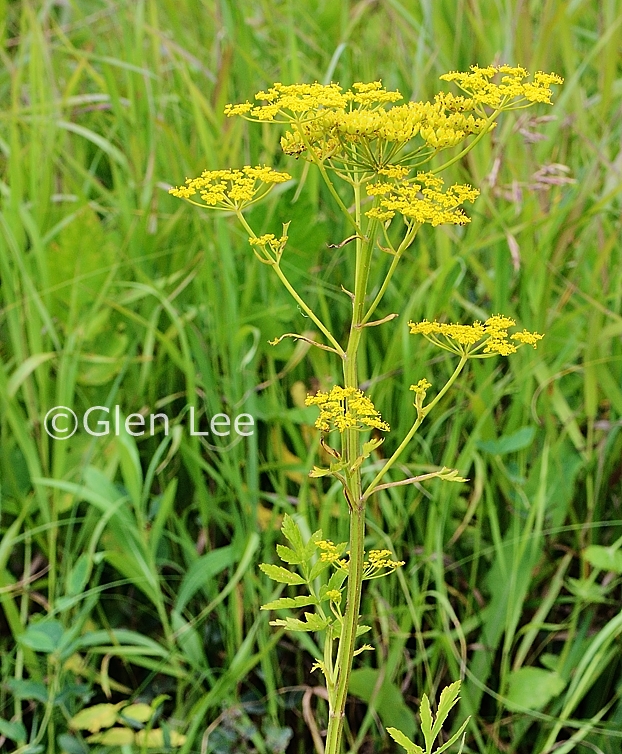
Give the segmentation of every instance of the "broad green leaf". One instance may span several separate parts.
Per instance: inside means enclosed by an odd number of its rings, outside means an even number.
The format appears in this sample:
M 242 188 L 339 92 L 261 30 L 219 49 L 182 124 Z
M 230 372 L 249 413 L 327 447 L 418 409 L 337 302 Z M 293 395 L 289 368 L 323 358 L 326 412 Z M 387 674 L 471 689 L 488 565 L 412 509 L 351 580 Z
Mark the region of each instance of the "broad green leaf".
M 380 719 L 385 727 L 391 726 L 399 730 L 405 735 L 414 738 L 417 726 L 414 712 L 408 707 L 398 686 L 385 676 L 381 678 L 381 671 L 374 668 L 360 668 L 352 671 L 349 688 L 349 692 L 368 704 L 372 703 Z
M 70 727 L 74 729 L 87 730 L 92 733 L 95 733 L 103 728 L 109 728 L 114 725 L 117 720 L 119 710 L 123 706 L 123 702 L 115 704 L 99 704 L 83 709 L 71 718 L 69 722 Z
M 300 555 L 304 548 L 304 544 L 300 530 L 294 519 L 289 514 L 285 514 L 284 516 L 281 530 L 286 539 L 290 542 L 296 554 Z
M 461 683 L 459 679 L 442 690 L 438 706 L 437 714 L 434 725 L 432 729 L 432 735 L 434 741 L 441 730 L 444 723 L 449 713 L 458 700 Z
M 562 692 L 566 684 L 564 680 L 558 673 L 535 667 L 522 667 L 510 674 L 506 706 L 513 711 L 520 712 L 526 709 L 539 711 L 543 709 L 548 703 Z
M 9 690 L 17 699 L 28 700 L 32 700 L 44 703 L 48 700 L 48 694 L 46 686 L 42 683 L 35 681 L 10 678 L 6 681 L 6 685 Z
M 435 738 L 433 732 L 433 720 L 428 696 L 423 693 L 420 709 L 421 728 L 426 744 L 426 751 L 430 752 Z
M 586 548 L 583 553 L 583 558 L 591 565 L 596 568 L 606 571 L 611 571 L 622 575 L 622 551 L 604 546 L 593 545 Z
M 477 443 L 478 448 L 492 454 L 500 455 L 518 451 L 527 447 L 532 443 L 535 435 L 535 428 L 532 426 L 526 426 L 509 435 L 505 435 L 500 437 L 495 440 L 479 441 Z
M 24 644 L 35 651 L 47 654 L 51 654 L 57 650 L 62 646 L 64 637 L 64 630 L 61 624 L 53 619 L 30 624 L 24 633 L 19 638 L 20 643 Z
M 10 721 L 0 718 L 0 735 L 5 737 L 14 742 L 23 741 L 25 742 L 27 738 L 26 730 L 23 724 L 19 721 Z
M 407 754 L 424 754 L 423 749 L 409 740 L 407 736 L 399 730 L 393 727 L 388 727 L 387 730 L 389 734 L 400 746 L 406 750 Z
M 265 604 L 260 608 L 263 610 L 292 609 L 298 608 L 310 605 L 314 605 L 318 604 L 317 598 L 310 596 L 301 596 L 293 598 L 281 598 Z
M 277 582 L 292 585 L 306 584 L 305 580 L 299 575 L 290 571 L 283 567 L 270 564 L 260 564 L 260 568 L 268 577 Z
M 289 547 L 283 545 L 277 544 L 276 549 L 278 555 L 281 560 L 289 564 L 297 565 L 304 562 L 302 557 Z

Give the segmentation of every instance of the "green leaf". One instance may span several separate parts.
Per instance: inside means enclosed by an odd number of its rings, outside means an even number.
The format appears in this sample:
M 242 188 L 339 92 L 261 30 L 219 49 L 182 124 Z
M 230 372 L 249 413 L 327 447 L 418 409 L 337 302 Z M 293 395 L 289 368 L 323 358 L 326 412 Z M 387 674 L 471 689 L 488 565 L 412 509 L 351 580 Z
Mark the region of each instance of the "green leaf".
M 293 598 L 281 598 L 265 604 L 259 609 L 266 610 L 293 609 L 310 605 L 314 605 L 318 604 L 318 599 L 312 596 L 301 596 Z
M 278 555 L 281 560 L 289 564 L 293 564 L 295 565 L 303 563 L 302 557 L 289 547 L 283 545 L 277 544 L 276 549 Z
M 371 627 L 367 625 L 358 625 L 356 632 L 356 638 L 366 633 L 371 630 Z M 333 634 L 335 638 L 340 638 L 341 634 L 341 622 L 336 622 L 333 628 L 334 634 Z
M 304 547 L 302 554 L 303 559 L 307 561 L 311 559 L 315 553 L 317 548 L 317 542 L 323 539 L 323 534 L 322 530 L 318 530 L 312 534 L 307 543 Z
M 437 713 L 434 725 L 432 729 L 432 740 L 435 740 L 441 730 L 444 723 L 452 708 L 458 700 L 461 683 L 459 679 L 442 690 Z
M 384 438 L 375 438 L 363 443 L 362 450 L 362 455 L 364 459 L 368 458 L 370 454 L 384 442 Z
M 333 590 L 335 589 L 340 590 L 344 583 L 347 577 L 347 572 L 340 569 L 332 574 L 326 586 L 326 590 Z
M 464 722 L 456 733 L 444 744 L 438 748 L 436 750 L 434 754 L 440 754 L 454 744 L 460 737 L 464 732 L 470 720 L 470 715 Z
M 323 477 L 328 476 L 332 473 L 330 469 L 322 468 L 315 465 L 309 473 L 309 477 L 314 478 L 319 478 Z
M 29 377 L 32 372 L 42 364 L 56 356 L 56 352 L 48 352 L 46 353 L 40 353 L 32 355 L 20 364 L 11 376 L 6 384 L 6 394 L 8 398 L 13 398 L 24 381 Z
M 330 567 L 330 562 L 326 561 L 318 560 L 312 567 L 309 576 L 309 581 L 312 581 L 316 578 L 322 573 Z
M 421 729 L 425 740 L 427 753 L 431 750 L 435 737 L 432 732 L 433 724 L 433 720 L 428 696 L 424 692 L 420 707 Z
M 393 727 L 388 727 L 387 731 L 394 740 L 403 748 L 407 751 L 407 754 L 424 754 L 423 749 L 409 740 L 408 737 L 399 730 Z
M 90 554 L 85 552 L 80 555 L 69 572 L 66 582 L 66 596 L 74 596 L 82 593 L 88 581 L 90 575 L 92 562 Z
M 535 667 L 522 667 L 510 674 L 506 706 L 509 710 L 520 712 L 526 709 L 540 711 L 554 698 L 562 692 L 566 684 L 564 680 L 558 673 Z
M 402 693 L 396 684 L 391 682 L 387 677 L 380 679 L 380 670 L 372 668 L 360 668 L 352 671 L 349 689 L 350 693 L 369 704 L 373 701 L 374 706 L 380 719 L 385 727 L 392 726 L 407 736 L 414 737 L 417 727 L 415 715 L 405 702 Z
M 304 548 L 304 544 L 301 532 L 295 521 L 289 514 L 285 514 L 283 520 L 281 529 L 283 534 L 293 547 L 295 553 L 300 556 Z
M 48 700 L 48 694 L 46 686 L 42 683 L 34 681 L 10 678 L 6 681 L 6 685 L 11 692 L 17 699 L 26 700 L 32 700 L 44 703 Z
M 113 726 L 117 720 L 118 713 L 124 702 L 115 704 L 99 704 L 83 709 L 71 718 L 69 722 L 69 726 L 74 729 L 87 730 L 92 733 L 95 733 L 103 728 L 109 728 Z
M 234 548 L 230 545 L 212 550 L 196 559 L 187 570 L 177 592 L 177 597 L 174 609 L 181 614 L 189 602 L 199 590 L 203 590 L 205 595 L 209 599 L 208 595 L 205 591 L 206 585 L 214 580 L 217 575 L 234 564 L 236 558 Z
M 64 630 L 61 624 L 57 620 L 52 619 L 30 624 L 24 633 L 19 638 L 20 643 L 24 644 L 35 651 L 47 654 L 51 654 L 57 650 L 62 646 L 64 637 Z
M 583 553 L 583 557 L 590 565 L 601 570 L 614 572 L 618 574 L 622 574 L 622 551 L 604 546 L 593 545 L 586 548 Z
M 477 443 L 478 448 L 487 452 L 500 455 L 518 451 L 527 447 L 532 443 L 535 435 L 535 428 L 532 426 L 526 426 L 509 435 L 505 435 L 500 437 L 495 440 L 479 441 Z
M 21 741 L 25 742 L 27 738 L 26 730 L 23 724 L 19 721 L 10 721 L 0 718 L 0 734 L 12 741 L 16 742 Z
M 292 618 L 287 618 L 283 620 L 270 621 L 270 625 L 281 626 L 290 631 L 295 632 L 312 632 L 324 630 L 330 624 L 330 619 L 324 618 L 316 614 L 309 613 L 305 613 L 305 621 Z
M 290 571 L 283 567 L 270 564 L 260 564 L 260 569 L 271 579 L 279 583 L 293 585 L 306 584 L 305 580 L 299 575 Z

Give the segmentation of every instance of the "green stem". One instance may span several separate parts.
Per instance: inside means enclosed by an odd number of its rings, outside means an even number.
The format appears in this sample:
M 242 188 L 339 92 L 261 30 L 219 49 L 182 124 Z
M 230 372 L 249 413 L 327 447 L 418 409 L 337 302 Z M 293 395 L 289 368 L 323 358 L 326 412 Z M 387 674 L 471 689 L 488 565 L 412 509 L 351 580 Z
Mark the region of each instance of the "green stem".
M 350 550 L 346 605 L 335 664 L 336 686 L 329 699 L 329 721 L 326 742 L 325 754 L 340 754 L 346 701 L 355 648 L 360 609 L 363 575 L 365 527 L 365 503 L 362 498 L 362 485 L 360 467 L 353 471 L 346 471 L 346 481 L 350 500 L 354 502 L 350 510 Z M 344 386 L 358 388 L 357 356 L 361 337 L 366 295 L 377 222 L 370 221 L 367 238 L 356 238 L 356 273 L 352 320 L 344 364 Z M 360 434 L 355 428 L 344 432 L 343 449 L 347 469 L 351 469 L 357 458 L 361 455 Z M 360 193 L 360 183 L 354 183 L 357 226 L 360 223 L 361 210 Z
M 435 398 L 420 411 L 416 420 L 413 425 L 396 450 L 369 485 L 362 496 L 363 505 L 389 470 L 396 462 L 399 458 L 401 454 L 413 437 L 426 416 L 441 399 L 454 383 L 462 370 L 468 359 L 468 354 L 463 354 L 458 365 L 445 385 Z
M 341 358 L 345 358 L 345 353 L 340 345 L 327 328 L 308 305 L 304 301 L 293 287 L 280 267 L 280 264 L 275 260 L 271 260 L 270 263 L 284 286 L 300 307 L 317 326 L 334 347 Z M 256 238 L 256 235 L 240 211 L 236 212 L 238 218 L 243 226 L 249 234 L 251 238 Z
M 375 310 L 382 299 L 386 291 L 399 262 L 404 252 L 412 243 L 421 224 L 419 223 L 410 228 L 394 255 L 389 269 L 379 291 L 363 319 L 361 325 L 367 324 Z

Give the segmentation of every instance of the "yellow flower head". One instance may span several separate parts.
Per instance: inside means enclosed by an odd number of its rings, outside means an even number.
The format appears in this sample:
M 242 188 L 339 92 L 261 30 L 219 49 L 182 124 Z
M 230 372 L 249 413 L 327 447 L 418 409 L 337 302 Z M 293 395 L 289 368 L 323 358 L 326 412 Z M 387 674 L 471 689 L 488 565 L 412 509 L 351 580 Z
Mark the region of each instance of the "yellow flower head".
M 443 179 L 430 173 L 420 173 L 414 181 L 404 181 L 393 186 L 387 183 L 379 182 L 367 185 L 367 190 L 369 194 L 382 195 L 379 204 L 366 212 L 366 216 L 383 221 L 391 220 L 397 212 L 402 215 L 407 223 L 426 223 L 436 226 L 440 224 L 452 224 L 463 225 L 471 221 L 460 206 L 464 201 L 474 202 L 480 192 L 468 185 L 455 184 L 443 192 Z
M 290 127 L 280 141 L 285 154 L 312 160 L 320 160 L 332 169 L 349 172 L 355 169 L 361 174 L 382 175 L 399 180 L 405 178 L 409 171 L 426 163 L 441 150 L 455 146 L 470 136 L 494 128 L 495 123 L 490 121 L 485 105 L 500 110 L 524 107 L 535 102 L 550 103 L 552 94 L 550 86 L 564 81 L 556 74 L 537 72 L 532 78 L 521 66 L 472 66 L 468 72 L 452 72 L 442 75 L 443 80 L 456 83 L 466 94 L 438 93 L 432 101 L 399 103 L 403 98 L 400 92 L 385 89 L 380 81 L 356 83 L 346 92 L 337 83 L 284 85 L 279 82 L 255 95 L 256 105 L 249 102 L 226 105 L 226 116 L 241 116 L 249 120 L 280 122 Z M 379 210 L 383 219 L 389 219 L 389 209 Z
M 368 555 L 368 559 L 363 563 L 363 578 L 367 580 L 384 576 L 389 574 L 405 564 L 404 561 L 396 561 L 391 558 L 392 554 L 390 550 L 385 549 L 383 550 L 371 550 Z
M 488 66 L 484 68 L 474 65 L 469 72 L 451 72 L 440 76 L 441 80 L 454 82 L 464 91 L 475 105 L 485 105 L 497 109 L 511 109 L 522 106 L 527 102 L 541 102 L 550 104 L 552 95 L 551 84 L 563 84 L 563 79 L 555 73 L 536 72 L 530 81 L 529 74 L 525 69 L 519 66 Z M 501 79 L 497 84 L 492 78 Z
M 228 104 L 225 108 L 225 114 L 229 117 L 241 114 L 251 120 L 289 122 L 294 118 L 299 118 L 324 108 L 345 108 L 352 97 L 344 93 L 338 84 L 323 85 L 316 82 L 312 84 L 304 84 L 284 85 L 280 83 L 276 83 L 266 91 L 260 91 L 255 96 L 255 101 L 267 103 L 253 106 L 248 102 L 236 105 Z
M 384 431 L 389 431 L 389 425 L 383 421 L 370 399 L 360 390 L 353 388 L 343 388 L 339 386 L 335 386 L 328 392 L 319 391 L 316 395 L 308 395 L 305 401 L 306 405 L 317 405 L 320 409 L 320 414 L 314 425 L 325 433 L 336 429 L 342 433 L 348 429 L 364 430 L 375 428 Z
M 508 335 L 508 328 L 515 326 L 515 320 L 501 315 L 495 315 L 486 320 L 483 324 L 476 321 L 472 325 L 452 324 L 446 324 L 424 321 L 417 323 L 409 322 L 410 334 L 422 334 L 431 342 L 444 349 L 458 354 L 478 358 L 482 358 L 496 354 L 506 356 L 517 351 L 521 345 L 528 344 L 536 348 L 538 341 L 542 339 L 543 335 L 526 331 Z M 416 393 L 420 392 L 415 386 L 411 386 Z
M 169 193 L 179 198 L 187 199 L 198 205 L 213 208 L 232 210 L 239 209 L 265 196 L 275 184 L 284 182 L 292 178 L 288 173 L 276 171 L 266 166 L 251 167 L 247 165 L 240 170 L 236 169 L 205 171 L 198 178 L 186 179 L 185 185 L 169 189 Z M 198 194 L 203 204 L 190 198 Z
M 328 562 L 338 568 L 343 568 L 343 563 L 341 557 L 346 550 L 347 544 L 346 542 L 340 543 L 336 545 L 330 540 L 318 540 L 316 543 L 317 548 L 321 551 L 320 560 L 323 562 Z
M 274 234 L 265 234 L 258 237 L 249 238 L 249 242 L 251 246 L 259 247 L 263 248 L 267 247 L 276 254 L 278 254 L 282 251 L 288 240 L 288 235 L 283 235 L 277 239 Z

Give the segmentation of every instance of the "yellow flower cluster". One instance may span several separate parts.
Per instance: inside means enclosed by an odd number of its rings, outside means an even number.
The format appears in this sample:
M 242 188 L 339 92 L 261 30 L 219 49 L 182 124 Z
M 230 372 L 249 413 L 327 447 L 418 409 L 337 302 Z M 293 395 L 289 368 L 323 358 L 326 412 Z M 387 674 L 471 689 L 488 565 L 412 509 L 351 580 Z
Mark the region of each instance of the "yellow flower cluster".
M 341 557 L 344 553 L 348 544 L 346 542 L 336 545 L 330 540 L 317 540 L 316 545 L 321 552 L 320 559 L 323 562 L 328 562 L 335 566 L 343 570 L 347 570 L 348 565 L 348 561 Z
M 293 121 L 293 129 L 282 136 L 281 145 L 284 153 L 298 157 L 311 149 L 321 160 L 328 160 L 329 167 L 347 170 L 354 166 L 366 172 L 376 173 L 400 167 L 400 162 L 405 162 L 411 167 L 422 164 L 442 149 L 456 145 L 472 134 L 480 133 L 487 125 L 485 119 L 451 110 L 453 100 L 438 97 L 434 102 L 411 102 L 386 109 L 381 107 L 373 109 L 361 106 L 355 109 L 334 111 L 320 111 L 314 119 L 302 123 Z M 405 155 L 400 153 L 417 136 L 420 142 Z
M 440 76 L 442 80 L 456 83 L 469 97 L 474 104 L 486 105 L 496 109 L 521 106 L 526 102 L 541 102 L 550 104 L 552 95 L 551 84 L 563 84 L 563 78 L 553 73 L 536 72 L 531 81 L 525 81 L 529 75 L 525 69 L 519 66 L 513 66 L 503 65 L 480 68 L 475 64 L 468 72 L 451 72 Z M 497 84 L 491 80 L 501 73 L 501 81 Z
M 363 579 L 371 579 L 376 578 L 390 574 L 399 567 L 404 565 L 405 561 L 396 561 L 391 559 L 391 550 L 371 550 L 368 555 L 369 560 L 366 560 L 363 565 Z
M 292 120 L 303 120 L 306 116 L 317 117 L 318 111 L 331 109 L 340 111 L 354 103 L 361 106 L 369 107 L 402 99 L 402 95 L 398 91 L 390 92 L 383 88 L 381 81 L 367 83 L 355 83 L 351 90 L 344 92 L 341 86 L 334 83 L 323 85 L 318 83 L 286 85 L 276 83 L 266 91 L 260 91 L 255 96 L 255 100 L 268 103 L 264 105 L 253 105 L 249 102 L 226 105 L 224 112 L 228 117 L 242 115 L 251 120 L 264 121 L 276 121 L 288 123 Z
M 430 383 L 424 378 L 419 381 L 416 385 L 411 385 L 410 390 L 415 392 L 416 396 L 421 395 L 424 399 L 428 389 L 431 387 L 431 383 Z
M 369 398 L 360 390 L 353 388 L 343 388 L 339 386 L 335 386 L 328 392 L 319 391 L 316 395 L 308 395 L 305 401 L 306 406 L 317 405 L 320 409 L 320 414 L 315 423 L 316 427 L 325 432 L 329 432 L 336 428 L 341 433 L 348 429 L 364 430 L 374 428 L 384 431 L 389 431 L 389 425 L 381 419 L 380 415 Z
M 424 321 L 419 323 L 408 322 L 411 334 L 423 334 L 429 341 L 446 350 L 462 355 L 467 355 L 482 358 L 488 355 L 498 354 L 506 356 L 517 351 L 517 347 L 525 344 L 532 345 L 535 350 L 538 341 L 544 336 L 524 330 L 508 336 L 508 328 L 517 325 L 513 319 L 500 315 L 494 315 L 483 323 L 476 321 L 472 325 L 450 324 Z M 418 389 L 413 385 L 411 388 L 417 393 Z M 445 341 L 440 340 L 439 336 L 443 336 Z
M 274 234 L 265 234 L 261 236 L 249 238 L 249 242 L 251 246 L 257 246 L 263 248 L 268 247 L 273 252 L 278 255 L 281 253 L 288 240 L 288 236 L 284 235 L 277 239 Z
M 229 117 L 239 115 L 249 120 L 278 122 L 290 125 L 291 129 L 280 140 L 285 154 L 323 161 L 332 169 L 384 174 L 394 178 L 404 178 L 408 170 L 429 161 L 438 151 L 456 145 L 469 136 L 494 127 L 483 105 L 488 105 L 498 110 L 524 106 L 533 102 L 551 102 L 552 92 L 549 85 L 563 83 L 557 74 L 536 73 L 530 81 L 524 68 L 501 65 L 482 68 L 473 65 L 469 72 L 451 72 L 440 77 L 444 80 L 454 82 L 470 96 L 457 96 L 450 93 L 438 93 L 433 102 L 411 102 L 393 105 L 404 98 L 400 92 L 386 90 L 380 81 L 355 84 L 346 92 L 336 83 L 324 85 L 318 83 L 287 85 L 279 83 L 255 95 L 256 105 L 249 102 L 226 105 L 225 113 Z M 491 79 L 501 76 L 500 84 Z
M 390 574 L 398 568 L 404 565 L 404 561 L 396 561 L 391 558 L 392 554 L 390 550 L 385 549 L 381 550 L 371 550 L 368 554 L 368 559 L 363 562 L 363 579 L 368 579 L 378 578 Z M 316 542 L 317 547 L 321 550 L 320 561 L 331 563 L 334 567 L 345 571 L 349 571 L 349 559 L 342 558 L 348 543 L 342 543 L 335 545 L 331 540 L 321 540 Z M 330 596 L 328 592 L 326 596 Z
M 282 183 L 291 179 L 289 173 L 277 171 L 267 166 L 245 166 L 241 170 L 231 169 L 204 171 L 199 177 L 186 179 L 185 185 L 169 189 L 169 193 L 179 198 L 187 199 L 193 203 L 210 208 L 222 208 L 230 210 L 239 209 L 265 196 L 274 184 Z M 190 198 L 198 194 L 202 200 L 203 205 Z
M 442 179 L 430 173 L 419 173 L 415 181 L 406 181 L 394 185 L 384 182 L 367 183 L 366 190 L 369 195 L 383 196 L 378 205 L 366 212 L 368 217 L 384 221 L 391 220 L 396 213 L 401 213 L 407 223 L 428 223 L 434 226 L 441 224 L 452 224 L 463 225 L 471 221 L 459 206 L 465 201 L 473 202 L 480 192 L 468 185 L 455 184 L 444 192 Z

